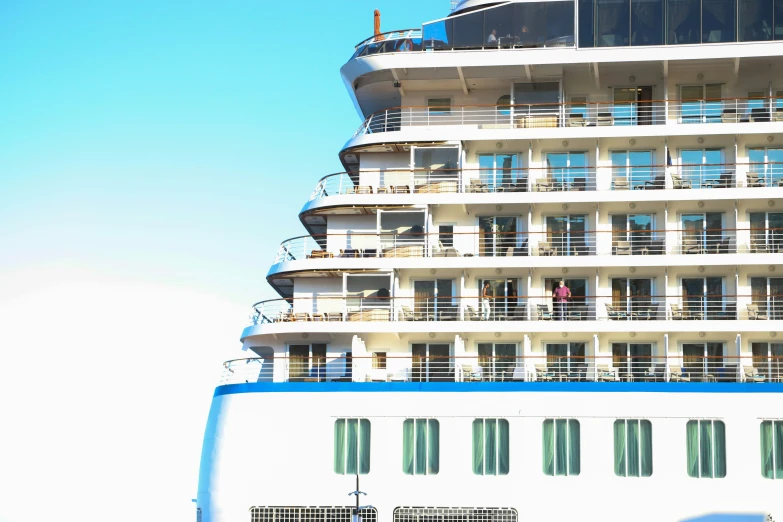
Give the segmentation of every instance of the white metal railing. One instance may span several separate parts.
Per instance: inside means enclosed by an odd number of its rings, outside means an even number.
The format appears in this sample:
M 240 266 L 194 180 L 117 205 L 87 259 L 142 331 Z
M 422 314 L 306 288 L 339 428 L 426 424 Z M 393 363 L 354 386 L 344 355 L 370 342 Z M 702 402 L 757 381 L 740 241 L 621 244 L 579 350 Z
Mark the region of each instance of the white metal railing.
M 466 126 L 486 129 L 618 126 L 662 125 L 668 123 L 688 124 L 701 123 L 783 122 L 783 103 L 774 98 L 753 99 L 730 98 L 717 100 L 680 100 L 637 102 L 606 102 L 497 105 L 435 106 L 418 106 L 396 107 L 378 111 L 368 116 L 353 137 L 368 134 L 397 131 L 409 127 Z
M 726 356 L 697 353 L 618 355 L 586 355 L 584 349 L 568 355 L 553 349 L 542 355 L 493 355 L 474 353 L 459 356 L 451 355 L 438 355 L 411 351 L 385 354 L 382 359 L 371 356 L 350 356 L 343 352 L 308 353 L 299 356 L 292 354 L 272 354 L 268 357 L 225 361 L 219 385 L 253 383 L 298 382 L 313 383 L 336 382 L 561 382 L 700 382 L 783 383 L 783 356 L 742 354 Z

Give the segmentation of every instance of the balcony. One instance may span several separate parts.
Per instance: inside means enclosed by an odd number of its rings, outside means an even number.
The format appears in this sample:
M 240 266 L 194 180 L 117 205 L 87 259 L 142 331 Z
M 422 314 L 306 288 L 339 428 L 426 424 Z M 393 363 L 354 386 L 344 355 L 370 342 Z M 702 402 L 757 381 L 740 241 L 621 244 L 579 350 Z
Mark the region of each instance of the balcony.
M 742 163 L 609 166 L 555 167 L 551 166 L 508 169 L 396 169 L 330 174 L 320 179 L 308 200 L 343 195 L 481 194 L 532 192 L 559 192 L 651 190 L 697 190 L 706 189 L 783 187 L 783 163 L 772 162 L 760 163 Z M 737 170 L 746 172 L 742 180 L 738 179 Z
M 479 383 L 518 383 L 595 382 L 618 383 L 626 382 L 675 383 L 751 383 L 758 384 L 783 382 L 783 356 L 761 356 L 746 354 L 729 356 L 715 355 L 666 354 L 621 356 L 607 355 L 561 355 L 554 350 L 550 353 L 531 355 L 493 355 L 478 353 L 462 355 L 436 355 L 429 353 L 386 353 L 381 361 L 371 356 L 347 355 L 343 352 L 314 354 L 305 356 L 274 354 L 264 358 L 239 359 L 225 362 L 219 385 L 265 382 L 270 383 L 289 382 L 322 383 L 334 382 L 377 383 L 435 382 L 470 383 L 479 387 Z
M 565 222 L 556 216 L 548 216 L 548 230 L 527 232 L 504 231 L 493 227 L 475 232 L 452 232 L 447 235 L 421 232 L 332 234 L 296 237 L 282 242 L 275 257 L 274 264 L 301 260 L 362 259 L 364 265 L 368 259 L 457 258 L 620 256 L 751 254 L 767 254 L 783 252 L 783 229 L 776 228 L 760 229 L 755 228 L 657 229 L 642 226 L 630 229 L 596 230 L 586 229 L 580 221 Z
M 756 296 L 700 293 L 690 295 L 685 287 L 680 293 L 671 295 L 632 295 L 628 296 L 606 295 L 599 296 L 574 294 L 568 299 L 555 299 L 549 294 L 488 297 L 473 296 L 399 297 L 322 296 L 268 300 L 253 304 L 252 325 L 284 323 L 333 323 L 356 322 L 385 323 L 393 322 L 406 323 L 436 323 L 462 321 L 471 322 L 507 322 L 511 321 L 558 322 L 606 321 L 610 322 L 691 321 L 783 320 L 783 296 L 774 295 L 763 301 Z
M 436 107 L 412 106 L 391 108 L 373 113 L 363 123 L 353 136 L 391 132 L 413 127 L 464 126 L 480 129 L 499 129 L 638 126 L 675 124 L 726 124 L 783 122 L 783 103 L 776 98 L 727 98 L 718 99 L 618 102 L 557 103 L 500 105 L 473 105 Z

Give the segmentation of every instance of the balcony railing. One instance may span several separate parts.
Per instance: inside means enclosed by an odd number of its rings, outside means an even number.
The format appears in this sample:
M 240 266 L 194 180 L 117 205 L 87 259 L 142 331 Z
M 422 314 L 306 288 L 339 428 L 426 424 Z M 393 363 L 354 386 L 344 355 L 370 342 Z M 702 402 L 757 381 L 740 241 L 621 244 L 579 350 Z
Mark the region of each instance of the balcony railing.
M 364 40 L 355 46 L 355 50 L 353 58 L 378 54 L 387 53 L 418 51 L 422 50 L 422 33 L 421 29 L 406 29 L 383 33 L 380 35 L 374 35 Z
M 459 297 L 412 297 L 340 296 L 329 295 L 301 298 L 291 298 L 263 301 L 253 305 L 252 324 L 299 322 L 424 322 L 479 321 L 505 322 L 510 321 L 648 321 L 669 320 L 730 321 L 741 320 L 783 320 L 783 296 L 765 296 L 762 302 L 758 296 L 718 294 L 688 295 L 684 292 L 676 295 L 658 295 L 606 296 L 574 295 L 570 298 L 555 298 L 551 294 L 484 297 L 477 296 Z
M 386 353 L 383 358 L 356 355 L 348 356 L 341 352 L 298 356 L 278 354 L 265 358 L 238 359 L 225 362 L 219 385 L 262 382 L 307 382 L 311 383 L 340 382 L 472 382 L 678 382 L 683 383 L 698 382 L 715 383 L 722 382 L 783 383 L 783 356 L 760 356 L 747 354 L 727 356 L 698 354 L 622 355 L 608 355 L 598 356 L 584 355 L 584 345 L 578 353 L 570 355 L 554 350 L 546 354 L 522 356 L 513 354 L 497 355 L 474 353 L 459 356 L 406 353 Z
M 783 229 L 776 228 L 758 229 L 744 228 L 740 229 L 722 228 L 697 230 L 689 229 L 640 229 L 621 230 L 556 230 L 525 232 L 505 232 L 498 230 L 480 230 L 476 232 L 425 233 L 412 232 L 398 233 L 391 232 L 338 234 L 302 236 L 286 240 L 279 247 L 274 263 L 313 259 L 424 258 L 459 257 L 564 257 L 601 255 L 624 256 L 648 255 L 743 254 L 765 254 L 783 252 Z M 671 235 L 667 246 L 666 236 L 670 233 L 677 235 L 676 241 L 672 241 Z M 738 242 L 740 236 L 749 242 Z
M 783 163 L 769 162 L 765 163 L 737 163 L 703 164 L 563 167 L 537 167 L 506 169 L 445 169 L 393 169 L 382 171 L 361 171 L 355 174 L 341 173 L 330 174 L 320 179 L 309 200 L 337 195 L 410 194 L 431 194 L 531 192 L 548 192 L 614 190 L 712 189 L 745 187 L 750 188 L 783 186 Z M 738 168 L 747 169 L 745 182 L 738 183 L 736 173 Z
M 783 122 L 783 101 L 775 97 L 765 97 L 763 98 L 733 98 L 711 99 L 684 99 L 675 101 L 670 107 L 670 116 L 676 118 L 677 123 L 687 124 L 710 123 L 772 122 Z
M 649 125 L 707 123 L 783 122 L 783 103 L 774 98 L 751 99 L 741 98 L 727 98 L 718 100 L 655 100 L 640 102 L 607 102 L 524 104 L 503 105 L 499 104 L 452 106 L 414 106 L 396 107 L 378 111 L 367 117 L 354 136 L 395 131 L 410 127 L 469 126 L 480 129 L 549 128 L 556 127 L 637 126 Z

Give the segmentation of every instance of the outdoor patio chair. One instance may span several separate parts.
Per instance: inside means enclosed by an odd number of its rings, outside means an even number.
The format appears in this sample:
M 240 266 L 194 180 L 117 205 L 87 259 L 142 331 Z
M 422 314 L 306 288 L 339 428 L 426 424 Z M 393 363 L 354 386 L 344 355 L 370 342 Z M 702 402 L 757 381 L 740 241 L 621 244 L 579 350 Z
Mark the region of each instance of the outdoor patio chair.
M 754 304 L 747 304 L 748 318 L 750 320 L 769 320 L 768 315 L 764 312 L 760 312 L 758 305 Z
M 766 381 L 764 375 L 759 374 L 755 367 L 751 366 L 743 366 L 743 374 L 745 382 L 752 382 L 757 383 Z
M 671 174 L 674 189 L 692 189 L 691 180 L 683 179 L 682 176 L 675 174 Z
M 557 249 L 551 246 L 549 242 L 539 242 L 538 247 L 539 256 L 553 256 L 557 255 Z
M 461 365 L 462 374 L 462 378 L 464 382 L 481 382 L 483 379 L 483 374 L 482 369 L 479 365 L 475 370 L 472 365 Z
M 597 365 L 596 370 L 596 377 L 597 381 L 602 382 L 619 382 L 619 379 L 616 368 L 611 368 L 607 365 Z
M 613 190 L 629 190 L 629 183 L 627 179 L 623 178 L 618 178 L 613 181 Z
M 669 365 L 669 378 L 670 382 L 690 382 L 690 378 L 687 373 L 688 372 L 683 372 L 682 367 L 678 365 Z
M 470 183 L 468 188 L 468 192 L 473 193 L 484 193 L 488 192 L 488 186 L 479 179 L 470 179 Z
M 763 179 L 759 179 L 758 173 L 752 172 L 747 172 L 747 187 L 763 187 L 766 185 Z
M 619 307 L 610 305 L 609 304 L 605 304 L 608 316 L 610 320 L 623 320 L 627 319 L 627 313 Z
M 670 305 L 671 309 L 671 318 L 674 320 L 682 320 L 685 318 L 683 312 L 683 311 L 680 305 Z
M 535 364 L 536 379 L 537 381 L 548 382 L 554 380 L 556 376 L 555 372 L 549 371 L 545 364 Z
M 445 247 L 441 241 L 439 240 L 437 244 L 437 247 L 433 253 L 433 257 L 461 257 L 459 251 L 452 247 Z
M 547 305 L 542 305 L 537 305 L 537 310 L 538 320 L 542 320 L 547 321 L 552 320 L 552 315 Z
M 615 255 L 632 255 L 632 247 L 630 241 L 617 241 L 615 249 Z

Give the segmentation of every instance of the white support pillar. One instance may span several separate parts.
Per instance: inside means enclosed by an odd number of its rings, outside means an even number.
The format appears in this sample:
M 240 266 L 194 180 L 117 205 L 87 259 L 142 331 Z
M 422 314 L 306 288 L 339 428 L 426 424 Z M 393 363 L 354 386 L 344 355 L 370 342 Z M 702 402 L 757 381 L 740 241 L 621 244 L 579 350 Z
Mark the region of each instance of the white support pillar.
M 664 334 L 664 378 L 667 382 L 670 379 L 669 362 L 668 358 L 669 354 L 669 333 Z
M 664 288 L 663 295 L 665 296 L 663 300 L 664 312 L 664 318 L 671 320 L 669 302 L 668 304 L 669 283 L 668 270 L 668 266 L 664 270 Z
M 534 304 L 531 300 L 532 284 L 532 272 L 533 268 L 528 270 L 527 287 L 526 291 L 527 297 L 527 304 L 526 308 L 527 312 L 527 320 L 530 321 L 534 318 Z
M 737 381 L 739 381 L 743 374 L 742 369 L 742 365 L 743 367 L 741 356 L 742 352 L 741 347 L 741 334 L 736 334 L 735 347 L 737 358 Z
M 593 373 L 594 379 L 592 380 L 597 380 L 597 365 L 598 363 L 597 358 L 599 354 L 600 350 L 599 343 L 599 339 L 597 334 L 593 334 L 593 352 L 592 357 L 593 365 Z

